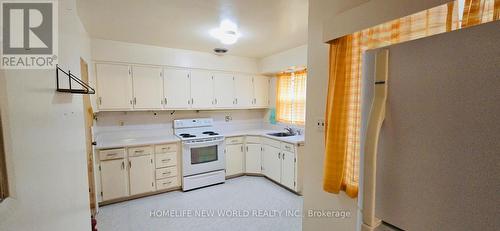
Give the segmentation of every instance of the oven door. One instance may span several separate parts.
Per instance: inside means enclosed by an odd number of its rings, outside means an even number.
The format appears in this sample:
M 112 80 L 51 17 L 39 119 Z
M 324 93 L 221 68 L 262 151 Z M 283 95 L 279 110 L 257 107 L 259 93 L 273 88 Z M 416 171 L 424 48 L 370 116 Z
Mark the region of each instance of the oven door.
M 223 140 L 219 140 L 215 141 L 208 141 L 192 143 L 183 143 L 183 176 L 188 176 L 197 174 L 225 169 L 225 164 L 224 149 Z

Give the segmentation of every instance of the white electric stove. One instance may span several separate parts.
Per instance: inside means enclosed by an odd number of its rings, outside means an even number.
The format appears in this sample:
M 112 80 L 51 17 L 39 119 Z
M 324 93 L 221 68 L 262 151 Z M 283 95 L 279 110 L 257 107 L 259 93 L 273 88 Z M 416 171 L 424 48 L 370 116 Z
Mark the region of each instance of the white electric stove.
M 225 167 L 224 144 L 224 136 L 213 127 L 213 119 L 209 118 L 199 118 L 197 119 L 186 119 L 174 120 L 173 126 L 174 128 L 174 134 L 180 138 L 182 142 L 182 168 L 183 182 L 182 187 L 184 191 L 221 183 L 225 182 Z

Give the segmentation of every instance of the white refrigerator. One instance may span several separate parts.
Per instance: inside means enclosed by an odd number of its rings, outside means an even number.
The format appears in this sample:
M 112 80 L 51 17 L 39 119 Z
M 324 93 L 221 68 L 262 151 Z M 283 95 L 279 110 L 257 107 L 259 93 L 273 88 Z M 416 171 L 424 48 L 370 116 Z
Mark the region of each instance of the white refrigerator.
M 416 40 L 366 52 L 363 60 L 362 95 L 361 160 L 359 210 L 360 216 L 358 230 L 366 231 L 370 230 L 451 231 L 471 230 L 492 231 L 500 230 L 500 20 L 478 26 Z

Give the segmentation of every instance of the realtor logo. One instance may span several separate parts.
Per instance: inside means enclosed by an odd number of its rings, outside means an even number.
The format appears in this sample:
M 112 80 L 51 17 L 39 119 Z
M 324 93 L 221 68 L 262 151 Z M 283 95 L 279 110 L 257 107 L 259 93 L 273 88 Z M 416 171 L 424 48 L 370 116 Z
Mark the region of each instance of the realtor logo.
M 57 63 L 57 10 L 55 2 L 21 2 L 1 2 L 2 22 L 2 48 L 1 67 L 5 69 L 49 69 L 54 68 Z

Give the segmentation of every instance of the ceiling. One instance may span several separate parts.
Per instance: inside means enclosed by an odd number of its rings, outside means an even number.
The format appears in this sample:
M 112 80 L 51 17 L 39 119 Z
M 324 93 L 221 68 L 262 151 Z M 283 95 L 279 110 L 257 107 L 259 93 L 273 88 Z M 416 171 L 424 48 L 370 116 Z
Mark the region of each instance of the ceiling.
M 307 30 L 308 0 L 140 0 L 78 0 L 77 5 L 79 15 L 85 27 L 92 38 L 106 39 L 175 48 L 212 52 L 213 48 L 220 47 L 225 47 L 229 49 L 228 54 L 247 57 L 260 58 L 288 49 L 296 47 L 307 43 Z M 237 24 L 242 35 L 236 44 L 230 45 L 223 45 L 216 39 L 210 36 L 209 31 L 219 26 L 220 20 L 229 19 Z

